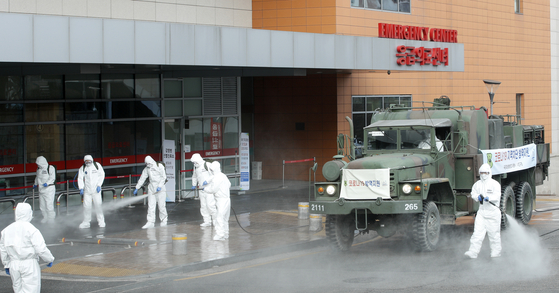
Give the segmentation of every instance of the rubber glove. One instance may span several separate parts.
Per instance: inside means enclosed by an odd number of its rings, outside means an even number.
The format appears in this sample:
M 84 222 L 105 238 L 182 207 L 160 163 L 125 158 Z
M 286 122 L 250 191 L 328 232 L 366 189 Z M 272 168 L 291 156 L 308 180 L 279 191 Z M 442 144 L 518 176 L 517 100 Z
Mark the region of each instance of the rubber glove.
M 43 187 L 47 187 L 48 185 L 49 184 L 45 183 L 44 182 Z
M 33 189 L 37 188 L 38 186 L 37 185 L 33 185 Z
M 161 191 L 161 187 L 157 187 L 156 192 L 157 192 Z
M 83 189 L 80 189 L 80 195 L 83 195 L 84 193 Z
M 101 190 L 101 188 L 99 185 L 96 190 L 98 194 Z
M 54 262 L 49 262 L 51 263 L 47 264 L 47 267 L 52 267 L 53 263 Z
M 488 199 L 490 198 L 486 197 L 483 199 L 487 202 L 490 200 Z
M 481 195 L 478 196 L 478 201 L 481 202 L 484 200 L 483 196 Z
M 197 187 L 194 186 L 193 185 L 191 189 L 193 190 Z
M 135 189 L 133 193 L 135 195 L 137 195 L 138 189 Z
M 5 271 L 7 275 L 10 275 L 9 268 L 5 268 Z
M 207 181 L 204 181 L 203 184 L 204 186 L 208 184 Z

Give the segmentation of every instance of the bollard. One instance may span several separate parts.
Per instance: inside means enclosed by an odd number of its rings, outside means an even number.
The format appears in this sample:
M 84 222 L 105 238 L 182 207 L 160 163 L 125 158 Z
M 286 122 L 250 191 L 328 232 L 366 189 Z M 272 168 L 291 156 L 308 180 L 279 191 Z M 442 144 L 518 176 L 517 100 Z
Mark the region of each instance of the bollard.
M 310 223 L 309 230 L 312 231 L 316 232 L 321 231 L 323 227 L 322 224 L 322 215 L 320 214 L 310 214 Z
M 175 255 L 183 255 L 187 254 L 187 235 L 186 233 L 182 233 L 180 234 L 173 234 L 172 237 L 172 254 Z
M 309 203 L 307 202 L 299 202 L 298 205 L 298 219 L 308 219 L 309 217 Z

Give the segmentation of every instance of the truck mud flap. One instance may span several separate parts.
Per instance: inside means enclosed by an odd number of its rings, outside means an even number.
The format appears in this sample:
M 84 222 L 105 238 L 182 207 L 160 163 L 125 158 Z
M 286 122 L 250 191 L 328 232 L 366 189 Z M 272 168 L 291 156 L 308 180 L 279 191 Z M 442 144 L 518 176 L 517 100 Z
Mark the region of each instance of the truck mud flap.
M 362 209 L 356 209 L 354 210 L 355 214 L 355 222 L 356 230 L 361 230 L 359 231 L 367 230 L 368 228 L 368 217 L 367 219 L 368 213 L 368 209 L 364 208 Z M 358 214 L 359 216 L 359 211 L 362 211 L 365 219 L 364 220 L 364 227 L 360 227 L 359 225 Z

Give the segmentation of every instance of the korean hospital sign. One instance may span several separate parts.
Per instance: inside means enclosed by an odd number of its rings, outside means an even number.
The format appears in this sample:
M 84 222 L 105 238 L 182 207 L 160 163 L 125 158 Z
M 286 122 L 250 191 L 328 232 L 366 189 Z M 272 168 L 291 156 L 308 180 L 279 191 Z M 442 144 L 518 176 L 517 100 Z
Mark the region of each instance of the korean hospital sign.
M 378 28 L 379 38 L 386 38 L 419 41 L 427 41 L 447 43 L 457 43 L 458 38 L 458 34 L 457 30 L 435 28 L 379 23 Z M 396 47 L 396 63 L 400 66 L 411 66 L 417 64 L 421 66 L 449 66 L 449 47 L 423 46 L 418 47 L 412 46 L 400 45 Z

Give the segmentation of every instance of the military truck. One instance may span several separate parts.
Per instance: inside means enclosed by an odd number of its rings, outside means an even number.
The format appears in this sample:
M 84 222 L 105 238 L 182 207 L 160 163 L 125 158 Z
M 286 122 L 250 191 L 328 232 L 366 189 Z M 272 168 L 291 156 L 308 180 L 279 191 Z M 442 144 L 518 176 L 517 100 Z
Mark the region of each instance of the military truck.
M 479 179 L 479 167 L 486 162 L 492 166 L 493 178 L 502 184 L 501 210 L 525 224 L 530 221 L 535 197 L 535 186 L 541 185 L 548 175 L 549 159 L 549 144 L 544 142 L 544 127 L 539 125 L 521 125 L 519 117 L 513 115 L 497 116 L 489 115 L 484 107 L 477 109 L 472 106 L 453 107 L 449 106 L 407 107 L 392 104 L 391 107 L 372 116 L 370 124 L 364 128 L 362 158 L 356 158 L 352 139 L 345 139 L 343 134 L 338 135 L 338 154 L 323 166 L 322 173 L 327 182 L 315 182 L 309 205 L 310 213 L 326 215 L 325 232 L 331 246 L 340 251 L 349 250 L 356 235 L 374 230 L 381 237 L 390 237 L 399 232 L 412 241 L 419 251 L 434 251 L 438 245 L 442 225 L 455 225 L 458 218 L 475 214 L 480 204 L 470 197 L 471 186 Z M 350 125 L 350 137 L 354 138 L 352 120 L 346 117 Z M 502 224 L 506 226 L 506 219 L 504 215 Z

